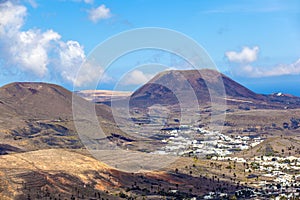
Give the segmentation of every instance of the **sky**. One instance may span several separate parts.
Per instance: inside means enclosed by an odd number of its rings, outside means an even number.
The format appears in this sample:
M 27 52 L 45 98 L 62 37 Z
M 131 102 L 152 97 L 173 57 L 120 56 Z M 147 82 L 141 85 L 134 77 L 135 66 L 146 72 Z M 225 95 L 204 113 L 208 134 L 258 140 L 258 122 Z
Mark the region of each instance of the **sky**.
M 112 63 L 109 70 L 102 69 L 95 71 L 92 67 L 87 70 L 84 76 L 79 77 L 77 73 L 82 63 L 88 60 L 98 46 L 109 38 L 129 30 L 147 27 L 158 27 L 173 30 L 183 34 L 195 40 L 205 50 L 216 65 L 218 70 L 256 92 L 268 94 L 275 92 L 282 92 L 300 96 L 300 41 L 300 0 L 252 0 L 204 1 L 192 0 L 188 1 L 178 0 L 134 0 L 123 2 L 112 0 L 108 1 L 88 0 L 0 0 L 0 85 L 18 81 L 39 81 L 55 83 L 72 90 L 74 85 L 78 88 L 89 89 L 89 81 L 98 80 L 99 76 L 104 76 L 103 84 L 98 85 L 98 89 L 112 89 L 116 87 L 116 83 L 123 85 L 128 89 L 135 89 L 150 79 L 159 71 L 166 68 L 175 69 L 181 68 L 185 63 L 174 55 L 158 50 L 145 50 L 124 55 Z M 160 64 L 167 67 L 153 67 L 153 71 L 145 69 L 151 67 L 148 63 Z

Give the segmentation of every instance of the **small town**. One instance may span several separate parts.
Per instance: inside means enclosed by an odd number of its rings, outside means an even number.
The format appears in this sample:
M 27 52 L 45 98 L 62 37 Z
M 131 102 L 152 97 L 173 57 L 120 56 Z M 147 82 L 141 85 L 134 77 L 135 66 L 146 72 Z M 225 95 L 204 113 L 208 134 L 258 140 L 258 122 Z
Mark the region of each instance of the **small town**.
M 211 131 L 200 128 L 196 128 L 185 125 L 178 129 L 166 132 L 170 137 L 162 140 L 166 145 L 163 149 L 155 152 L 159 154 L 173 154 L 181 156 L 186 156 L 200 158 L 210 160 L 214 162 L 227 164 L 228 163 L 234 163 L 233 166 L 240 165 L 244 167 L 243 171 L 247 182 L 244 183 L 245 186 L 236 190 L 234 196 L 238 199 L 257 199 L 264 198 L 280 200 L 283 199 L 300 199 L 300 158 L 293 156 L 256 156 L 252 158 L 244 158 L 234 156 L 234 152 L 238 152 L 252 148 L 261 143 L 263 139 L 259 137 L 239 136 L 231 137 L 215 131 Z M 222 192 L 210 191 L 202 198 L 207 199 L 228 199 L 233 195 Z M 240 180 L 236 186 L 243 185 L 243 184 Z M 226 169 L 231 169 L 231 165 L 229 165 Z
M 233 153 L 234 152 L 245 150 L 249 148 L 253 147 L 261 143 L 263 139 L 259 137 L 250 138 L 249 136 L 236 136 L 232 138 L 221 133 L 216 131 L 210 131 L 203 128 L 199 128 L 191 127 L 187 125 L 182 125 L 177 129 L 176 129 L 165 132 L 169 137 L 165 139 L 161 141 L 167 145 L 161 150 L 154 152 L 160 154 L 171 154 L 182 155 L 197 156 L 198 158 L 205 157 L 212 155 L 215 155 L 219 157 L 225 156 Z

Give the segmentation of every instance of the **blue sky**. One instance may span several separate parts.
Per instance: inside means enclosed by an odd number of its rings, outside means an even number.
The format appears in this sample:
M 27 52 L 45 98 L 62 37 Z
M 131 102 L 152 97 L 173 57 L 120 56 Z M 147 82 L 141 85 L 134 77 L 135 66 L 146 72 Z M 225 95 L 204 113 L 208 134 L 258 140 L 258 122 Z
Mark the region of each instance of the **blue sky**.
M 0 85 L 16 81 L 43 81 L 56 83 L 72 89 L 75 82 L 76 73 L 81 63 L 97 45 L 108 38 L 121 32 L 136 28 L 151 27 L 159 27 L 171 29 L 183 33 L 197 41 L 208 53 L 214 61 L 220 71 L 257 92 L 264 93 L 270 93 L 280 91 L 300 96 L 300 91 L 298 87 L 300 80 L 300 1 L 294 0 L 270 1 L 266 0 L 262 1 L 199 1 L 167 0 L 163 1 L 153 0 L 134 0 L 120 3 L 120 1 L 74 0 L 53 0 L 49 1 L 33 0 L 0 0 Z M 154 75 L 147 73 L 133 69 L 137 63 L 146 63 L 153 60 L 161 53 L 163 58 L 169 56 L 157 51 L 147 51 L 130 55 L 115 62 L 105 84 L 98 87 L 102 89 L 111 89 L 121 76 L 127 75 L 131 80 L 126 82 L 134 89 Z M 172 63 L 155 59 L 173 68 Z M 91 78 L 96 74 L 91 73 Z M 81 84 L 86 80 L 82 79 Z

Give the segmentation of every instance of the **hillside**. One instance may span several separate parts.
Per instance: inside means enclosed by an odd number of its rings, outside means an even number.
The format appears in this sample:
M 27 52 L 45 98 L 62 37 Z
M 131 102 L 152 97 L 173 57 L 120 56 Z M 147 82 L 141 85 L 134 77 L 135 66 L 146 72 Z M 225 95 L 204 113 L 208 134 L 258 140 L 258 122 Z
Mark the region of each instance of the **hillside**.
M 23 117 L 33 118 L 50 119 L 63 118 L 68 117 L 72 115 L 71 107 L 72 101 L 72 93 L 65 89 L 59 86 L 53 84 L 39 83 L 22 83 L 12 83 L 4 86 L 0 88 L 0 96 L 1 106 L 0 108 Z
M 222 184 L 229 192 L 235 188 L 230 184 L 223 181 L 216 181 L 209 180 L 204 176 L 195 176 L 189 175 L 183 170 L 175 173 L 173 169 L 168 169 L 172 172 L 161 172 L 129 173 L 118 171 L 91 157 L 80 151 L 70 151 L 58 149 L 51 149 L 49 150 L 41 150 L 23 153 L 1 156 L 0 169 L 0 199 L 25 199 L 55 199 L 70 199 L 75 196 L 78 199 L 123 199 L 125 195 L 135 197 L 139 199 L 146 195 L 151 199 L 161 199 L 165 196 L 176 197 L 180 199 L 184 197 L 190 197 L 194 195 L 202 195 L 211 187 L 218 187 Z M 182 170 L 186 164 L 192 165 L 192 161 L 182 160 L 175 165 Z M 170 192 L 170 190 L 180 190 L 179 193 Z
M 76 98 L 76 102 L 83 110 L 87 107 L 95 107 L 96 112 L 98 117 L 101 121 L 113 124 L 111 113 L 109 108 L 104 105 L 95 105 L 73 94 L 69 91 L 57 85 L 45 83 L 30 82 L 22 83 L 19 82 L 6 85 L 0 88 L 0 137 L 1 141 L 0 146 L 0 154 L 6 154 L 10 152 L 18 152 L 41 149 L 48 148 L 83 148 L 75 129 L 72 110 L 72 98 Z

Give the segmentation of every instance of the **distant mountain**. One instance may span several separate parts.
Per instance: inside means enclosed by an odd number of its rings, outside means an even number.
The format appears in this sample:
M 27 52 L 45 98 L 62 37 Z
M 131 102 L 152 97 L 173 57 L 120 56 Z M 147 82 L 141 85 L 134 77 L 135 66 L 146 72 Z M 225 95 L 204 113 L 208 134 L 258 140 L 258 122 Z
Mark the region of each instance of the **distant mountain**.
M 94 102 L 100 103 L 105 102 L 111 101 L 111 99 L 116 100 L 121 100 L 126 98 L 132 94 L 132 93 L 128 91 L 124 91 L 106 90 L 81 90 L 83 91 L 79 91 L 75 92 L 77 95 L 89 101 Z
M 254 106 L 260 108 L 272 108 L 279 107 L 277 108 L 290 107 L 300 107 L 300 98 L 287 95 L 266 95 L 258 94 L 252 91 L 221 73 L 214 70 L 206 69 L 200 70 L 173 70 L 162 72 L 157 75 L 147 83 L 133 93 L 130 98 L 130 104 L 134 107 L 141 107 L 150 106 L 156 104 L 173 105 L 179 103 L 179 99 L 180 99 L 188 103 L 194 94 L 200 104 L 205 104 L 211 102 L 211 96 L 216 99 L 226 99 L 227 104 L 246 105 Z

